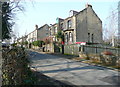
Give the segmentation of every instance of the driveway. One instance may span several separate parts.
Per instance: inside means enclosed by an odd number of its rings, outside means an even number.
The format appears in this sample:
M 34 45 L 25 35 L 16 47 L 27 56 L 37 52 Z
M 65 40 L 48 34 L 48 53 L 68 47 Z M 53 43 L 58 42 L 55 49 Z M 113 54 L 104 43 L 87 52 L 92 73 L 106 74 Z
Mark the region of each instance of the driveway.
M 118 75 L 120 75 L 118 72 L 118 71 L 111 70 L 106 68 L 97 66 L 91 65 L 84 63 L 78 62 L 73 60 L 67 59 L 66 58 L 55 55 L 45 54 L 43 53 L 31 52 L 29 53 L 30 55 L 30 59 L 32 63 L 31 62 L 31 67 L 35 68 L 37 71 L 41 72 L 46 75 L 57 80 L 71 84 L 76 85 L 117 85 L 119 84 L 120 86 L 119 80 Z

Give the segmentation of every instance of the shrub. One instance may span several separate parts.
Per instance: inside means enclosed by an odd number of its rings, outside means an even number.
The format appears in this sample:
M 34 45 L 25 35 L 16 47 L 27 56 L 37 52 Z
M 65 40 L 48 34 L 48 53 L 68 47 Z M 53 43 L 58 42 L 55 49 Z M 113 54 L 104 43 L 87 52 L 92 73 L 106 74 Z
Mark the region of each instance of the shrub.
M 105 51 L 101 53 L 101 62 L 106 65 L 116 65 L 117 58 L 112 52 L 108 51 Z
M 35 80 L 34 76 L 31 72 L 30 68 L 28 66 L 29 62 L 28 58 L 27 53 L 26 53 L 24 48 L 17 48 L 16 46 L 16 48 L 7 50 L 3 49 L 2 56 L 3 54 L 2 58 L 3 56 L 2 72 L 2 85 L 24 85 L 31 84 L 35 84 L 35 83 L 34 79 Z
M 17 43 L 14 43 L 10 45 L 13 46 L 13 47 L 17 45 Z
M 41 46 L 45 43 L 42 41 L 41 41 L 37 40 L 39 41 L 35 41 L 32 43 L 35 47 L 36 46 L 43 47 Z
M 92 59 L 92 62 L 98 63 L 102 62 L 100 60 L 100 55 L 98 54 L 89 54 L 88 56 L 91 61 Z
M 104 51 L 103 54 L 108 55 L 113 55 L 113 53 L 109 51 Z
M 27 45 L 28 43 L 28 41 L 23 42 L 24 45 Z
M 80 51 L 79 56 L 81 59 L 85 59 L 89 60 L 89 59 L 88 55 L 82 52 L 81 53 Z

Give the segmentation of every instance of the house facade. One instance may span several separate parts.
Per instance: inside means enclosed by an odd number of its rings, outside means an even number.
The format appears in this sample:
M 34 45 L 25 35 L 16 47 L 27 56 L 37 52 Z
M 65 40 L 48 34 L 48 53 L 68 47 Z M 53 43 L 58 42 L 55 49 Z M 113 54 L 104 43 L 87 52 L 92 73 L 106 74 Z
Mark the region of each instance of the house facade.
M 102 35 L 102 22 L 98 16 L 97 15 L 92 8 L 92 6 L 88 4 L 87 3 L 86 8 L 79 12 L 72 10 L 70 12 L 70 17 L 67 18 L 60 22 L 59 28 L 63 30 L 64 34 L 64 39 L 65 45 L 70 44 L 76 44 L 78 42 L 93 43 L 101 43 L 103 42 Z
M 24 35 L 26 36 L 22 36 L 22 37 L 17 39 L 15 43 L 17 43 L 18 46 L 28 47 L 27 44 L 25 44 L 27 40 L 28 36 L 29 35 Z
M 63 29 L 64 39 L 65 45 L 70 44 L 71 44 L 75 43 L 75 39 L 76 33 L 75 34 L 76 25 L 75 16 L 70 16 L 72 17 L 69 17 L 63 20 L 65 21 L 62 21 L 60 27 L 61 25 L 62 31 Z
M 50 31 L 49 34 L 49 42 L 51 43 L 47 44 L 47 49 L 51 52 L 55 52 L 55 48 L 54 50 L 55 46 L 55 44 L 58 40 L 56 36 L 59 30 L 58 29 L 58 24 L 57 23 L 53 24 L 50 24 L 49 31 Z
M 46 24 L 37 29 L 37 40 L 43 40 L 48 37 L 49 37 L 50 31 L 49 30 L 49 26 L 50 25 Z
M 52 37 L 52 41 L 55 42 L 59 41 L 58 40 L 58 38 L 56 36 L 60 30 L 62 30 L 61 26 L 60 26 L 62 21 L 65 19 L 60 18 L 56 18 L 56 21 L 58 21 L 54 24 L 49 24 L 51 25 L 49 29 L 50 31 L 50 37 Z
M 37 40 L 37 35 L 38 29 L 38 25 L 35 25 L 35 30 L 31 32 L 27 35 L 27 40 L 29 44 L 32 43 L 32 42 Z
M 32 48 L 32 42 L 40 40 L 41 41 L 45 39 L 45 38 L 49 36 L 49 26 L 46 24 L 44 25 L 39 28 L 38 29 L 38 25 L 35 25 L 35 30 L 31 32 L 27 35 L 28 47 L 31 48 Z

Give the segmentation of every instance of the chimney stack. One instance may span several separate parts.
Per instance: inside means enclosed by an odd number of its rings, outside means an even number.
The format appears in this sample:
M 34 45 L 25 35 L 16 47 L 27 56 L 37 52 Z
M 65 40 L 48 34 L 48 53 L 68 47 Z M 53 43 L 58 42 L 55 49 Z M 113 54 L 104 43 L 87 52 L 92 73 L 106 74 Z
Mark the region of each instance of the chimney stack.
M 35 25 L 35 29 L 38 29 L 38 25 Z
M 87 3 L 85 6 L 87 9 L 90 5 L 91 8 L 93 6 Z
M 88 3 L 84 6 L 87 8 L 88 7 Z

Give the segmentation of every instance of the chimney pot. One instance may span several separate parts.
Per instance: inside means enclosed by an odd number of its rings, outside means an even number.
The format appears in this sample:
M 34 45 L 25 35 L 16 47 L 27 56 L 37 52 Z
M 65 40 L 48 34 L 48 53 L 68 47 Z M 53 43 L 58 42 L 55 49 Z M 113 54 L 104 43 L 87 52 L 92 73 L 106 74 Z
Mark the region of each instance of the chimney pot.
M 90 6 L 92 7 L 93 6 L 87 3 L 85 6 L 86 8 Z
M 87 8 L 88 7 L 88 3 L 84 6 Z

